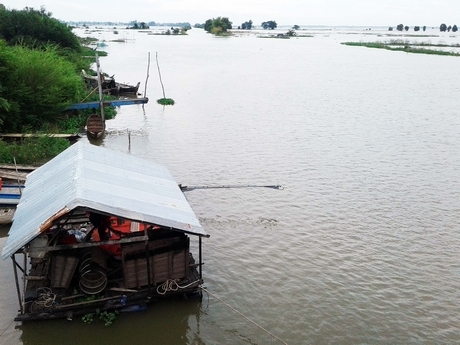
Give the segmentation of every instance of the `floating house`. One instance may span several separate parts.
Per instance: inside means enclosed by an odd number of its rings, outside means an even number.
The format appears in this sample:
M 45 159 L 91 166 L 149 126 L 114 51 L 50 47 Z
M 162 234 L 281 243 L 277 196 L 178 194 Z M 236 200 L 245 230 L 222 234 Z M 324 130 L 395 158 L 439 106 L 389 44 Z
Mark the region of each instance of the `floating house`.
M 28 175 L 2 255 L 3 260 L 10 258 L 13 264 L 19 304 L 19 313 L 15 320 L 22 321 L 56 318 L 69 318 L 98 311 L 104 311 L 144 306 L 157 299 L 177 295 L 200 296 L 202 281 L 202 238 L 209 237 L 203 229 L 180 188 L 170 173 L 164 166 L 120 152 L 114 151 L 86 143 L 78 142 Z M 197 261 L 190 251 L 190 239 L 195 240 L 198 253 Z

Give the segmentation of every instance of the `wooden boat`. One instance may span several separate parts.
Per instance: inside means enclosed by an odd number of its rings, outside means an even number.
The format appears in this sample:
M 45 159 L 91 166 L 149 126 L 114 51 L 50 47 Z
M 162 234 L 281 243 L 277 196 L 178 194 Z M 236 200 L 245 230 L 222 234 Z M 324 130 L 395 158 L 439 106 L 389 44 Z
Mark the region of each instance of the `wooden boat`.
M 202 237 L 208 237 L 179 187 L 166 167 L 127 154 L 82 142 L 78 142 L 29 175 L 2 253 L 2 259 L 12 259 L 20 310 L 15 320 L 22 321 L 61 318 L 67 319 L 92 313 L 142 307 L 159 299 L 176 296 L 201 296 L 202 274 Z M 194 258 L 190 249 L 191 237 L 198 238 L 198 263 Z
M 112 77 L 108 77 L 101 74 L 101 85 L 103 93 L 114 95 L 127 94 L 137 94 L 141 82 L 139 82 L 135 85 L 131 85 L 129 84 L 116 82 L 113 76 Z M 83 69 L 82 71 L 82 75 L 87 85 L 91 88 L 98 88 L 98 76 L 91 76 L 87 74 Z
M 102 118 L 102 117 L 96 114 L 91 114 L 87 119 L 86 126 L 86 130 L 88 135 L 94 138 L 100 138 L 103 134 L 105 130 L 105 122 Z
M 103 90 L 109 90 L 113 88 L 116 88 L 116 83 L 114 78 L 105 76 L 102 74 L 100 74 L 101 85 Z M 99 80 L 97 76 L 92 76 L 87 74 L 85 70 L 82 70 L 82 75 L 86 83 L 89 87 L 94 89 L 98 87 L 98 80 Z
M 15 208 L 19 202 L 24 186 L 23 184 L 14 183 L 10 183 L 6 184 L 2 183 L 0 178 L 0 208 Z
M 140 84 L 140 82 L 138 82 L 137 85 L 133 86 L 128 84 L 116 83 L 116 87 L 109 90 L 109 93 L 113 95 L 130 94 L 138 95 L 137 94 Z
M 94 109 L 92 115 L 88 117 L 86 125 L 87 135 L 94 138 L 100 138 L 104 134 L 105 128 L 105 120 L 103 99 L 102 84 L 101 79 L 100 66 L 97 51 L 95 54 L 97 70 L 97 76 L 99 96 L 99 102 L 100 116 L 96 115 Z

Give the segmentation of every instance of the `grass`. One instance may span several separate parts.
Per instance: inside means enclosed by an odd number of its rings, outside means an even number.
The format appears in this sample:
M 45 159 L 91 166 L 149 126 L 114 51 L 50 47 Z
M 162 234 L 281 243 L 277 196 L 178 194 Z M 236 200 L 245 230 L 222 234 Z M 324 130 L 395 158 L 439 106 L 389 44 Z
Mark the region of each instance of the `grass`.
M 342 45 L 355 46 L 361 46 L 371 48 L 383 49 L 395 51 L 401 51 L 409 53 L 426 54 L 436 55 L 453 56 L 460 56 L 460 53 L 452 51 L 448 51 L 435 49 L 430 49 L 425 47 L 433 47 L 446 48 L 450 47 L 455 48 L 460 48 L 459 44 L 452 45 L 442 44 L 433 44 L 425 42 L 420 42 L 409 43 L 408 41 L 398 40 L 392 40 L 388 42 L 343 42 Z
M 39 165 L 44 163 L 52 158 L 70 146 L 68 139 L 54 138 L 48 136 L 25 138 L 19 142 L 7 143 L 0 139 L 0 163 L 13 164 L 16 159 L 16 164 Z

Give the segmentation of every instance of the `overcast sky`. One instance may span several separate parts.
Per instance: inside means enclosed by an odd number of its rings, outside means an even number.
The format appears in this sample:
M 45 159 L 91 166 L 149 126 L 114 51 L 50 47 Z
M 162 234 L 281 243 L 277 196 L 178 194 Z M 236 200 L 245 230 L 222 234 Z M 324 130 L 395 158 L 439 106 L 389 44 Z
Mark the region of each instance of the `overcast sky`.
M 337 26 L 341 25 L 360 26 L 394 26 L 401 24 L 412 26 L 438 26 L 443 23 L 450 25 L 460 25 L 460 0 L 232 0 L 228 1 L 216 0 L 77 0 L 70 1 L 57 0 L 0 0 L 9 9 L 22 9 L 27 6 L 39 9 L 43 5 L 55 18 L 66 21 L 100 21 L 127 22 L 135 20 L 142 22 L 154 21 L 158 23 L 175 22 L 204 23 L 208 18 L 228 17 L 235 27 L 251 19 L 255 25 L 260 25 L 263 21 L 274 20 L 280 25 L 328 25 Z

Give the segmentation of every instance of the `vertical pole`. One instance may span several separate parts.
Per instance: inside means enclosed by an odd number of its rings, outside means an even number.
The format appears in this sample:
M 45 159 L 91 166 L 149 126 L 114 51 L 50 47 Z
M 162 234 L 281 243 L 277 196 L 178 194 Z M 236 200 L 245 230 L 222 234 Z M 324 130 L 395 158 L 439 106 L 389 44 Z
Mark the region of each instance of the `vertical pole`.
M 20 313 L 23 314 L 24 314 L 24 305 L 23 307 L 21 296 L 19 283 L 17 269 L 17 264 L 15 260 L 15 255 L 14 253 L 12 257 L 11 257 L 13 262 L 15 279 L 16 285 L 17 293 L 20 309 Z
M 131 137 L 129 129 L 128 130 L 128 153 L 130 153 L 131 147 Z
M 17 166 L 15 157 L 13 157 L 15 168 L 17 176 L 17 180 L 19 191 L 20 198 L 22 195 L 22 193 L 21 186 L 19 178 L 19 174 Z
M 200 280 L 202 280 L 202 238 L 203 237 L 199 236 L 199 272 Z
M 147 74 L 145 84 L 144 97 L 147 97 L 146 91 L 147 87 L 147 82 L 149 78 L 149 74 L 150 60 L 150 51 L 148 54 L 148 59 Z
M 26 289 L 27 271 L 27 254 L 28 253 L 24 252 L 24 265 L 23 282 L 23 288 L 22 299 L 22 303 L 23 309 L 25 306 L 25 295 Z
M 103 103 L 102 86 L 102 82 L 101 77 L 99 60 L 97 51 L 96 50 L 95 55 L 97 70 L 98 83 L 99 97 L 99 103 L 102 121 L 104 122 L 105 121 L 105 117 Z
M 149 254 L 149 245 L 148 232 L 146 224 L 144 224 L 144 234 L 147 238 L 145 244 L 146 248 L 147 272 L 148 283 L 149 289 L 149 295 L 151 295 L 151 272 Z

